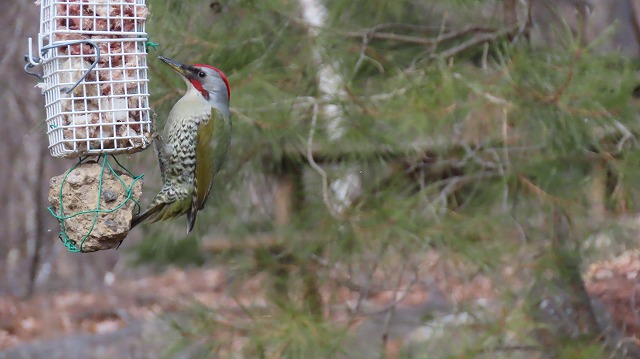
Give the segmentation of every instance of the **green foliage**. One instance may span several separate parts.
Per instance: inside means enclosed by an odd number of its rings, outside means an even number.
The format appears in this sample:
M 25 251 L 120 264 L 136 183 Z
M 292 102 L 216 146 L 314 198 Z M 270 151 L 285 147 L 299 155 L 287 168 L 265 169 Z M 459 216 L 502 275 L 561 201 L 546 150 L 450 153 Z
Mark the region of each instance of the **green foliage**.
M 287 309 L 275 309 L 274 313 L 281 319 L 276 321 L 268 317 L 255 316 L 251 323 L 217 316 L 204 306 L 199 305 L 191 308 L 191 316 L 187 318 L 175 319 L 168 318 L 180 338 L 168 353 L 168 357 L 172 357 L 178 353 L 186 351 L 195 352 L 200 357 L 214 357 L 239 354 L 230 345 L 236 335 L 245 335 L 253 339 L 242 351 L 243 356 L 249 358 L 276 358 L 287 359 L 308 358 L 313 359 L 334 358 L 344 351 L 342 345 L 345 339 L 344 332 L 336 329 L 326 323 L 318 322 L 316 318 L 307 314 Z M 201 338 L 205 332 L 208 340 L 194 342 L 194 338 Z
M 559 352 L 557 357 L 564 359 L 594 359 L 601 358 L 607 354 L 601 345 L 579 340 L 571 343 L 565 343 L 563 349 Z
M 405 1 L 328 1 L 328 25 L 311 41 L 296 1 L 223 1 L 215 9 L 205 2 L 151 0 L 150 34 L 163 55 L 184 62 L 213 64 L 226 72 L 231 82 L 234 131 L 229 161 L 217 180 L 209 207 L 199 215 L 194 238 L 165 240 L 155 229 L 135 250 L 139 259 L 166 263 L 205 262 L 196 238 L 215 230 L 239 241 L 266 233 L 276 238 L 265 249 L 232 249 L 216 259 L 227 263 L 238 280 L 261 274 L 269 308 L 244 308 L 243 326 L 230 328 L 206 310 L 194 310 L 189 323 L 179 327 L 185 345 L 204 339 L 202 334 L 228 330 L 246 338 L 246 357 L 268 358 L 335 357 L 346 348 L 346 325 L 319 318 L 317 304 L 326 312 L 336 304 L 338 294 L 313 295 L 313 290 L 332 290 L 337 286 L 333 268 L 348 268 L 350 278 L 368 278 L 390 292 L 398 276 L 421 266 L 426 256 L 436 251 L 459 277 L 486 276 L 505 297 L 504 312 L 483 319 L 486 330 L 469 340 L 468 358 L 515 338 L 528 343 L 536 320 L 526 314 L 522 298 L 533 277 L 549 275 L 530 270 L 544 263 L 538 254 L 548 252 L 569 253 L 580 267 L 583 240 L 604 230 L 614 231 L 615 225 L 590 218 L 596 163 L 607 171 L 608 209 L 638 209 L 636 185 L 640 179 L 640 153 L 631 135 L 639 130 L 631 94 L 636 84 L 633 63 L 615 54 L 600 54 L 567 34 L 561 48 L 535 47 L 501 38 L 489 43 L 484 59 L 482 44 L 447 59 L 437 58 L 438 51 L 463 44 L 470 37 L 461 37 L 437 46 L 369 38 L 367 42 L 355 34 L 383 23 L 382 32 L 425 38 L 438 36 L 444 12 L 454 13 L 450 27 L 472 18 L 474 25 L 498 26 L 497 18 L 477 16 L 488 13 L 486 1 L 425 2 Z M 172 71 L 152 59 L 152 93 L 160 124 L 179 95 L 174 89 L 184 86 Z M 338 201 L 330 186 L 354 174 L 360 179 L 359 192 L 342 212 L 335 214 Z M 278 223 L 275 209 L 282 181 L 295 179 L 290 222 Z M 345 80 L 338 93 L 325 96 L 318 91 L 320 67 L 329 66 Z M 336 106 L 343 115 L 343 133 L 337 141 L 321 111 L 326 102 Z M 591 345 L 569 345 L 559 358 L 598 357 L 602 347 Z M 204 351 L 209 355 L 219 352 L 233 339 L 223 336 Z M 570 230 L 562 232 L 556 222 L 559 216 L 568 218 Z M 309 166 L 308 150 L 320 164 L 323 174 Z M 518 273 L 518 281 L 507 277 L 505 268 Z M 631 237 L 631 232 L 618 231 L 619 236 Z M 550 275 L 563 275 L 564 267 Z M 162 231 L 172 225 L 157 224 Z M 329 187 L 323 189 L 324 174 Z
M 145 240 L 132 246 L 129 250 L 133 255 L 133 263 L 138 264 L 151 262 L 159 266 L 175 265 L 180 266 L 201 265 L 205 263 L 205 258 L 200 249 L 200 242 L 197 237 L 191 236 L 177 240 L 173 237 L 163 237 L 159 235 L 154 235 L 152 240 Z

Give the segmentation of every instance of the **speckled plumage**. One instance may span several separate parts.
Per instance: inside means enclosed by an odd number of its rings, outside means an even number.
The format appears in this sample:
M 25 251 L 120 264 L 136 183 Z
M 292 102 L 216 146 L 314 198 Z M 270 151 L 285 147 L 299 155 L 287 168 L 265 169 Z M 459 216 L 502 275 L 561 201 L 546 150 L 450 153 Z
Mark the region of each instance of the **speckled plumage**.
M 229 96 L 228 92 L 215 86 L 211 89 L 203 88 L 201 83 L 193 85 L 193 79 L 185 78 L 189 87 L 187 92 L 173 107 L 168 117 L 162 137 L 156 136 L 155 145 L 160 167 L 162 180 L 162 188 L 154 198 L 146 211 L 132 221 L 132 227 L 144 221 L 150 223 L 173 218 L 186 214 L 188 218 L 188 232 L 193 228 L 198 211 L 204 207 L 213 185 L 215 176 L 220 169 L 225 159 L 231 136 L 231 122 L 228 104 Z

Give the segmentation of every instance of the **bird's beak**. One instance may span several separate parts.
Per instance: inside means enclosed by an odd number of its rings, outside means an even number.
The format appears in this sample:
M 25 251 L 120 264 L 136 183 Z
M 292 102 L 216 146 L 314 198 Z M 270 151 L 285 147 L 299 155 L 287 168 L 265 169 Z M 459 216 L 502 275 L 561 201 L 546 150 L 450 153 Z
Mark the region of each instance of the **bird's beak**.
M 190 66 L 183 64 L 180 63 L 162 56 L 158 56 L 159 59 L 171 67 L 177 72 L 179 73 L 186 78 L 190 77 L 191 71 Z

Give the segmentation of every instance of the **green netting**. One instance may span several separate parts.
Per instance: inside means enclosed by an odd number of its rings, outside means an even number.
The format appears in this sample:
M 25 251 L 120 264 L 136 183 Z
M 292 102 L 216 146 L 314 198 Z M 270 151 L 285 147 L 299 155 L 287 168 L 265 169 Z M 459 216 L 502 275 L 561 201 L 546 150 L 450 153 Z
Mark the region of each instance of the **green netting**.
M 90 236 L 101 213 L 110 213 L 119 209 L 125 205 L 130 201 L 134 202 L 138 212 L 140 211 L 140 205 L 132 196 L 132 191 L 133 187 L 138 180 L 142 179 L 144 175 L 136 176 L 119 162 L 116 157 L 112 155 L 103 154 L 98 157 L 97 162 L 102 158 L 102 164 L 99 179 L 97 201 L 95 209 L 87 211 L 82 211 L 70 214 L 65 214 L 63 200 L 64 196 L 63 189 L 68 176 L 81 164 L 85 162 L 88 157 L 81 157 L 79 161 L 70 169 L 65 174 L 60 184 L 59 195 L 59 210 L 58 214 L 53 207 L 48 207 L 49 212 L 57 219 L 60 225 L 61 231 L 58 236 L 69 252 L 83 252 L 82 247 L 87 238 Z M 126 190 L 126 197 L 117 205 L 111 209 L 101 209 L 101 198 L 103 179 L 106 167 L 110 171 Z M 90 229 L 86 235 L 81 239 L 79 247 L 69 238 L 66 232 L 65 223 L 66 220 L 77 216 L 86 214 L 93 214 L 93 221 Z M 130 175 L 134 179 L 128 187 L 110 163 L 108 157 L 111 157 L 119 167 Z

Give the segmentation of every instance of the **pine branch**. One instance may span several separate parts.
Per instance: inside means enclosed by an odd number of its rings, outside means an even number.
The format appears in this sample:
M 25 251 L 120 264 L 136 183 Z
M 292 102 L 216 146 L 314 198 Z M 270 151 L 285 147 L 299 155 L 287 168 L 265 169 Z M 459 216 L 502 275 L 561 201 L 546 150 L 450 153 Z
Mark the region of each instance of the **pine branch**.
M 508 28 L 504 29 L 491 33 L 482 34 L 473 37 L 467 40 L 462 43 L 447 50 L 433 55 L 434 58 L 450 58 L 475 46 L 489 42 L 492 42 L 502 38 L 508 37 L 514 35 L 519 30 L 519 26 L 515 26 Z
M 377 25 L 366 31 L 342 31 L 329 29 L 325 29 L 346 37 L 363 38 L 383 40 L 388 40 L 412 44 L 425 45 L 431 45 L 457 39 L 468 35 L 487 34 L 492 34 L 497 32 L 498 30 L 494 28 L 478 26 L 470 26 L 457 31 L 450 31 L 435 37 L 420 37 L 412 35 L 406 35 L 393 33 L 379 32 L 377 31 L 384 27 Z

